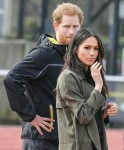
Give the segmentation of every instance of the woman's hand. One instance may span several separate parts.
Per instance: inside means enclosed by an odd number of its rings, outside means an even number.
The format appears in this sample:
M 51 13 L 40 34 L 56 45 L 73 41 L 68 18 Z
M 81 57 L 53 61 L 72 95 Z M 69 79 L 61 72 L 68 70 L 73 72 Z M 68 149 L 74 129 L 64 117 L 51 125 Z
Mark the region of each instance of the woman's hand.
M 118 107 L 116 103 L 108 103 L 103 115 L 104 118 L 108 116 L 109 114 L 109 116 L 113 116 L 117 114 L 118 110 Z
M 91 68 L 91 74 L 93 79 L 95 83 L 95 89 L 96 89 L 100 92 L 101 92 L 103 85 L 103 80 L 101 76 L 100 69 L 101 71 L 102 65 L 100 63 L 96 62 L 91 66 L 90 70 Z

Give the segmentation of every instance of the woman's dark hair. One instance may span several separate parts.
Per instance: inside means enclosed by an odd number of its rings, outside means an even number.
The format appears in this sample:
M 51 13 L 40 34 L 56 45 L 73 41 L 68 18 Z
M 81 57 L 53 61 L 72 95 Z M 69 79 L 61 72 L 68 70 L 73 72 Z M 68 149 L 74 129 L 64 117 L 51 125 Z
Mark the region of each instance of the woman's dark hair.
M 102 65 L 102 69 L 103 67 L 103 63 L 102 63 L 104 56 L 104 48 L 101 40 L 98 34 L 94 31 L 90 29 L 82 28 L 73 36 L 73 37 L 68 49 L 68 51 L 66 55 L 64 67 L 63 66 L 62 72 L 65 68 L 69 67 L 71 70 L 80 74 L 82 74 L 82 72 L 86 71 L 86 67 L 85 64 L 83 64 L 77 56 L 76 51 L 80 44 L 88 38 L 92 36 L 96 38 L 98 42 L 99 51 L 98 56 L 96 60 L 97 61 Z M 104 93 L 108 94 L 108 88 L 105 81 L 104 74 L 104 69 L 101 70 L 101 74 L 103 81 L 103 85 L 104 83 L 103 89 Z

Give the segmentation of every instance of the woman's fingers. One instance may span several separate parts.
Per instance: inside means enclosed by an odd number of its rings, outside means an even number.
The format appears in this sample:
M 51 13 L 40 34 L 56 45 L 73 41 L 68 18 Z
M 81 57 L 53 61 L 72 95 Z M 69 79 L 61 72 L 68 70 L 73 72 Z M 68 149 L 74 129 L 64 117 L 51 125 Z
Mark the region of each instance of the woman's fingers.
M 109 103 L 107 106 L 107 114 L 112 116 L 117 114 L 118 110 L 118 108 L 117 104 L 113 103 Z
M 95 62 L 91 67 L 91 68 L 96 66 L 98 63 L 99 62 Z
M 96 62 L 91 66 L 91 69 L 92 71 L 101 70 L 102 66 L 100 63 Z
M 91 68 L 91 75 L 95 83 L 95 89 L 96 89 L 100 92 L 101 92 L 103 84 L 103 81 L 100 70 L 102 69 L 102 65 L 100 63 L 96 62 L 91 66 L 90 70 Z

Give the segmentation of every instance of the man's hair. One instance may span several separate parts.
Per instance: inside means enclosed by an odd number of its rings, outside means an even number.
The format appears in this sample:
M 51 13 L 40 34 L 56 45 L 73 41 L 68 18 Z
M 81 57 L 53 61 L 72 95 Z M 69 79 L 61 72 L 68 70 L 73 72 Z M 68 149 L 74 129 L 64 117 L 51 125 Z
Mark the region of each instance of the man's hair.
M 73 16 L 77 15 L 79 19 L 80 24 L 82 25 L 83 23 L 84 18 L 83 11 L 76 5 L 69 3 L 61 3 L 63 4 L 59 4 L 55 10 L 53 12 L 53 22 L 57 22 L 59 25 L 61 23 L 63 15 Z

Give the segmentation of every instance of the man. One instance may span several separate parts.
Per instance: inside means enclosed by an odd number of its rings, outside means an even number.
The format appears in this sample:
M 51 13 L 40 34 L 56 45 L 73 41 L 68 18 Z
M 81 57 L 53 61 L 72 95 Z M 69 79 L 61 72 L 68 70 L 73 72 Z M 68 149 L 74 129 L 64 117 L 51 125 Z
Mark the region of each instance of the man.
M 64 56 L 68 45 L 74 33 L 80 29 L 83 22 L 83 13 L 79 7 L 70 3 L 63 3 L 57 7 L 53 12 L 53 24 L 55 31 L 55 39 L 51 36 L 43 34 L 40 38 L 35 48 L 22 60 L 13 67 L 9 72 L 5 78 L 4 82 L 6 90 L 11 107 L 13 111 L 16 111 L 23 121 L 22 128 L 23 150 L 58 150 L 58 138 L 56 114 L 56 110 L 55 105 L 56 101 L 53 92 L 56 86 L 57 79 L 63 65 L 64 61 Z

